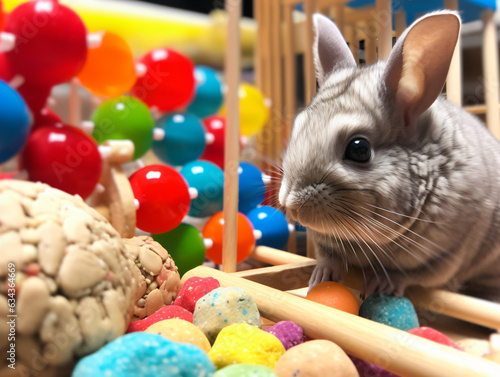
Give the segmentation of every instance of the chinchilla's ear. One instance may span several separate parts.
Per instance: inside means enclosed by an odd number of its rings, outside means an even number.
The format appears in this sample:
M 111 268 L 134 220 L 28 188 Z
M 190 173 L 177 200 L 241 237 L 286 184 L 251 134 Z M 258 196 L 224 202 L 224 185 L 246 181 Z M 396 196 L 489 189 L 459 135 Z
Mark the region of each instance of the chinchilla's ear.
M 328 18 L 320 14 L 313 14 L 313 20 L 315 35 L 315 40 L 313 46 L 313 52 L 317 78 L 320 88 L 332 70 L 342 67 L 356 66 L 356 62 L 343 37 L 336 25 Z
M 424 112 L 436 99 L 443 88 L 457 41 L 460 33 L 461 21 L 456 12 L 446 11 L 441 11 L 426 15 L 413 23 L 403 34 L 394 47 L 389 57 L 383 77 L 383 81 L 387 90 L 394 96 L 404 116 L 405 127 L 407 131 L 411 132 L 418 116 Z

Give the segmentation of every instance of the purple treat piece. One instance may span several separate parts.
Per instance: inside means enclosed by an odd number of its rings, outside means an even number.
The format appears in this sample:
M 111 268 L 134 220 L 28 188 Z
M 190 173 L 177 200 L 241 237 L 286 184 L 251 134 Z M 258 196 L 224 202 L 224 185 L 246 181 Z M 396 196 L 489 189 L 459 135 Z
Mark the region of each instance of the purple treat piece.
M 273 326 L 264 330 L 277 337 L 282 343 L 286 351 L 290 348 L 299 344 L 303 343 L 303 338 L 304 336 L 303 329 L 292 321 L 280 321 Z
M 401 377 L 393 373 L 380 367 L 353 356 L 349 355 L 350 358 L 358 371 L 360 377 Z

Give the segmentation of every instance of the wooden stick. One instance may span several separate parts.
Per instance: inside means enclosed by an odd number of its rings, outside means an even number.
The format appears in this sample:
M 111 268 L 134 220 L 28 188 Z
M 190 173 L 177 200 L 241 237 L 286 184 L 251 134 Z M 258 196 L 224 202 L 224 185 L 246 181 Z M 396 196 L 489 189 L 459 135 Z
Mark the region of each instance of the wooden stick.
M 399 11 L 395 13 L 395 25 L 396 39 L 400 39 L 399 38 L 407 27 L 406 16 L 406 11 L 404 10 L 399 10 Z
M 483 45 L 482 49 L 484 82 L 485 90 L 486 116 L 486 124 L 490 131 L 500 140 L 500 122 L 499 101 L 498 52 L 496 32 L 496 27 L 493 19 L 494 13 L 489 9 L 482 12 L 483 25 Z
M 241 16 L 241 0 L 232 0 L 226 2 L 226 10 L 228 14 L 227 37 L 227 42 L 225 60 L 225 76 L 228 90 L 226 100 L 227 116 L 226 114 L 224 173 L 224 190 L 223 207 L 224 215 L 222 267 L 224 271 L 229 272 L 236 271 L 237 225 L 238 201 L 238 184 L 240 117 L 238 92 L 240 77 L 240 60 L 241 56 L 239 23 Z
M 294 37 L 293 32 L 294 28 L 293 19 L 293 7 L 289 5 L 284 5 L 284 42 L 284 83 L 285 105 L 285 127 L 282 135 L 285 146 L 288 142 L 291 131 L 292 123 L 296 110 L 296 60 L 295 62 L 296 56 L 294 50 Z
M 365 40 L 364 44 L 365 52 L 365 60 L 366 64 L 372 64 L 376 62 L 377 61 L 376 40 L 376 36 L 373 30 L 368 29 L 368 23 L 365 23 Z
M 265 41 L 264 27 L 263 22 L 264 22 L 263 3 L 266 0 L 254 0 L 253 5 L 255 18 L 257 22 L 257 38 L 255 54 L 255 67 L 256 87 L 264 93 L 264 86 L 265 78 L 264 80 L 265 61 L 263 57 L 263 52 Z M 256 144 L 257 156 L 263 157 L 265 152 L 263 143 L 262 142 L 262 137 L 258 137 Z M 258 168 L 262 170 L 263 166 L 262 159 L 257 157 L 255 163 Z
M 331 16 L 333 19 L 336 25 L 342 34 L 344 34 L 345 18 L 345 4 L 343 3 L 337 3 L 332 6 L 331 11 Z
M 344 27 L 344 34 L 346 41 L 349 45 L 350 50 L 356 62 L 356 64 L 359 64 L 359 41 L 357 40 L 357 36 L 356 29 L 354 24 L 345 24 Z
M 81 102 L 80 97 L 78 92 L 79 82 L 77 78 L 74 78 L 70 83 L 69 111 L 69 123 L 74 126 L 79 127 L 82 120 L 81 109 Z
M 442 290 L 416 287 L 407 288 L 406 295 L 417 306 L 449 316 L 484 326 L 494 328 L 500 329 L 500 304 L 463 295 Z M 258 247 L 252 256 L 256 259 L 272 264 L 276 264 L 282 266 L 286 263 L 289 263 L 289 268 L 296 270 L 296 267 L 292 264 L 307 264 L 308 268 L 313 267 L 315 260 L 308 258 L 290 254 L 283 251 L 266 247 Z M 363 282 L 362 272 L 358 269 L 350 269 L 348 274 L 342 283 L 347 286 L 357 290 L 361 290 Z M 253 275 L 258 275 L 260 271 L 256 270 Z M 309 278 L 307 277 L 302 280 L 306 283 Z M 275 276 L 278 280 L 283 280 L 279 276 Z M 244 277 L 249 277 L 250 273 Z
M 461 40 L 459 35 L 450 65 L 446 82 L 446 91 L 447 99 L 459 106 L 461 106 L 462 100 L 462 93 L 461 82 L 462 78 L 461 67 Z M 451 10 L 458 10 L 458 0 L 445 0 L 444 3 L 445 8 Z
M 444 370 L 448 376 L 500 376 L 500 365 L 480 358 L 385 325 L 340 311 L 275 289 L 203 266 L 187 272 L 184 277 L 212 277 L 218 280 L 222 287 L 238 287 L 246 290 L 252 297 L 256 303 L 262 316 L 276 322 L 284 320 L 292 321 L 302 327 L 306 335 L 313 338 L 327 339 L 336 343 L 348 353 L 377 365 L 399 375 L 411 377 L 425 377 L 442 376 Z
M 251 255 L 251 257 L 260 261 L 274 265 L 281 265 L 293 263 L 308 262 L 313 261 L 309 258 L 294 254 L 293 254 L 265 246 L 257 246 Z
M 272 128 L 271 161 L 273 165 L 281 165 L 282 138 L 282 132 L 284 123 L 283 114 L 283 95 L 282 86 L 283 82 L 282 71 L 282 64 L 281 27 L 282 23 L 281 6 L 280 1 L 274 0 L 272 3 L 272 12 L 273 18 L 271 38 L 272 48 L 272 53 L 271 57 L 272 65 L 272 91 L 271 124 Z
M 379 60 L 387 60 L 389 56 L 392 49 L 392 15 L 391 0 L 376 0 L 376 18 L 379 26 L 378 45 L 378 54 Z
M 316 91 L 316 83 L 315 70 L 313 62 L 313 55 L 312 48 L 314 40 L 313 21 L 312 16 L 316 8 L 316 0 L 304 0 L 304 9 L 306 16 L 306 27 L 305 31 L 306 35 L 306 41 L 304 57 L 304 66 L 305 88 L 305 99 L 306 105 L 309 104 L 312 98 Z

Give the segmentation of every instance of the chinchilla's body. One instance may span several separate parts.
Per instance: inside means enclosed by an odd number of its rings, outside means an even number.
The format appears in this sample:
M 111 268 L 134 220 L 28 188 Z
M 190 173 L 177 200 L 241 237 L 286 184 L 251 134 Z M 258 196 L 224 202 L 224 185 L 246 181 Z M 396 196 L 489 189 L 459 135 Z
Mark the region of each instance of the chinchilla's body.
M 284 159 L 280 202 L 290 217 L 308 227 L 316 247 L 318 265 L 312 275 L 310 285 L 327 280 L 341 280 L 349 265 L 362 267 L 365 277 L 365 292 L 403 293 L 406 286 L 417 285 L 442 288 L 500 301 L 500 144 L 475 117 L 439 96 L 447 71 L 460 26 L 457 16 L 449 11 L 429 15 L 409 28 L 395 47 L 388 61 L 365 67 L 357 67 L 343 42 L 338 42 L 339 32 L 331 22 L 320 16 L 315 16 L 316 33 L 315 55 L 320 90 L 307 109 L 298 115 Z M 445 27 L 444 36 L 438 32 Z

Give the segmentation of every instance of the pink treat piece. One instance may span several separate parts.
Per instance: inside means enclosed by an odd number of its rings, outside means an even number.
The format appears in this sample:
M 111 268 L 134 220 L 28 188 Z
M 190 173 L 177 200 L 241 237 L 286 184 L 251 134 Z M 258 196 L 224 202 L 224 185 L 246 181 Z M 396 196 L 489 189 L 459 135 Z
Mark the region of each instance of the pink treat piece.
M 264 330 L 277 337 L 281 342 L 286 350 L 290 348 L 299 344 L 303 343 L 304 337 L 303 329 L 298 325 L 291 321 L 280 321 L 271 327 Z
M 452 347 L 459 350 L 464 351 L 462 347 L 459 346 L 448 337 L 442 333 L 432 328 L 428 327 L 419 327 L 409 330 L 408 332 L 414 335 L 416 335 L 438 343 L 448 346 Z
M 127 330 L 127 333 L 147 330 L 146 329 L 150 326 L 157 322 L 168 319 L 172 319 L 175 318 L 185 320 L 189 322 L 193 323 L 193 314 L 185 309 L 177 305 L 167 305 L 169 306 L 164 306 L 151 315 L 141 320 L 135 321 L 130 323 Z
M 174 304 L 180 306 L 193 313 L 195 308 L 196 302 L 202 297 L 213 290 L 220 287 L 220 283 L 215 279 L 211 277 L 201 278 L 203 277 L 192 277 L 187 280 L 182 286 L 180 291 L 175 300 Z

